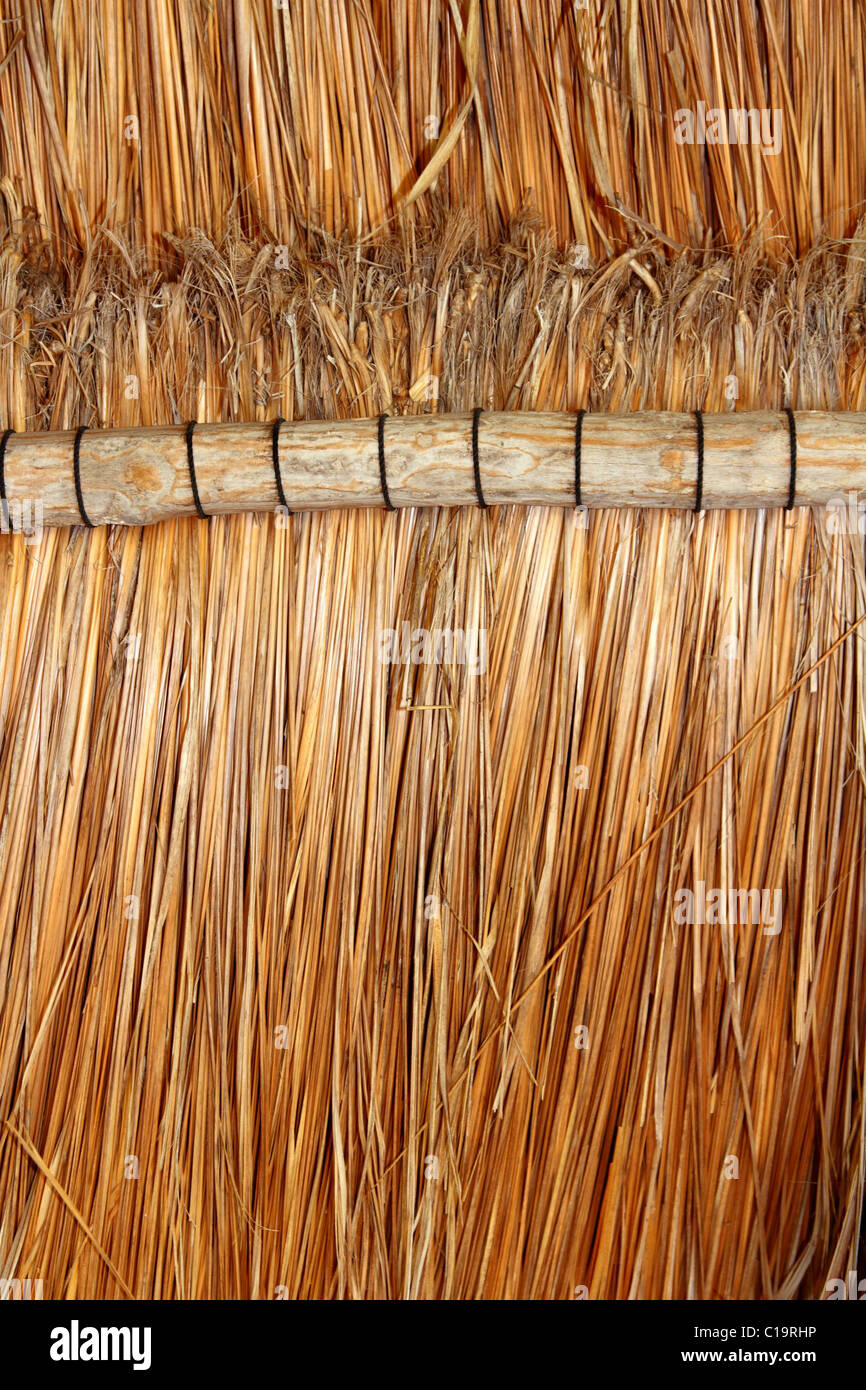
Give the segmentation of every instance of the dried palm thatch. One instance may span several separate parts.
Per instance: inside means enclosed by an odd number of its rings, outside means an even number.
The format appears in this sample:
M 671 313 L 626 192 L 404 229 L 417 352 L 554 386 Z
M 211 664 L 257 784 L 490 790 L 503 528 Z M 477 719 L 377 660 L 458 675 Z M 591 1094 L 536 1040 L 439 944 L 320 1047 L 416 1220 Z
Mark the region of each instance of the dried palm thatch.
M 573 1297 L 814 1297 L 857 1262 L 864 1174 L 866 574 L 862 536 L 817 512 L 643 513 L 504 509 L 241 517 L 0 539 L 0 1276 L 42 1277 L 50 1297 Z M 185 4 L 61 6 L 25 0 L 0 6 L 1 420 L 19 429 L 470 409 L 864 408 L 864 12 L 854 3 L 563 5 L 547 0 Z M 673 113 L 702 101 L 783 112 L 781 152 L 675 144 Z M 781 890 L 781 929 L 677 924 L 674 893 L 700 885 Z M 382 632 L 479 633 L 474 661 L 382 664 Z

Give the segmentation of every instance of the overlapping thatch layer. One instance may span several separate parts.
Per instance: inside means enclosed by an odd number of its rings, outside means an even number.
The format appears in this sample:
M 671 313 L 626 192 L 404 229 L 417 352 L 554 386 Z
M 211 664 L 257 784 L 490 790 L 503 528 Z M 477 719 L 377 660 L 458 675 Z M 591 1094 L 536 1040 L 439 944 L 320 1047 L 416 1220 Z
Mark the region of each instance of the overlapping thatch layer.
M 43 1278 L 46 1296 L 266 1297 L 815 1297 L 857 1265 L 863 1177 L 866 571 L 857 497 L 841 530 L 823 512 L 677 513 L 518 509 L 262 515 L 0 539 L 0 1276 Z M 486 409 L 864 409 L 864 16 L 855 3 L 721 4 L 375 3 L 55 6 L 22 0 L 0 7 L 0 424 L 26 428 Z M 782 112 L 780 150 L 676 143 L 674 113 L 702 102 Z M 716 919 L 751 892 L 758 894 L 754 921 Z

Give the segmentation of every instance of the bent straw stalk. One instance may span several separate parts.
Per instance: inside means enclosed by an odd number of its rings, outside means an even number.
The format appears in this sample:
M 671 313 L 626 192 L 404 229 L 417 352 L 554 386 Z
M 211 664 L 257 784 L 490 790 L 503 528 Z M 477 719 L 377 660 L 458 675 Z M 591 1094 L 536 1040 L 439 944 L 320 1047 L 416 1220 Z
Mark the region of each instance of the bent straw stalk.
M 193 481 L 207 515 L 263 510 L 280 504 L 272 452 L 273 424 L 253 423 L 198 425 L 193 438 L 193 471 L 189 465 L 186 427 L 132 428 L 85 432 L 79 447 L 79 473 L 86 518 L 94 524 L 147 524 L 197 513 Z M 584 416 L 581 441 L 580 500 L 589 507 L 693 508 L 697 495 L 697 420 L 689 413 L 651 412 Z M 481 415 L 478 442 L 479 470 L 486 504 L 576 505 L 575 415 L 561 412 L 492 412 Z M 384 505 L 380 467 L 377 419 L 283 423 L 279 436 L 279 470 L 283 493 L 292 511 Z M 758 412 L 703 414 L 703 474 L 699 500 L 706 509 L 756 508 L 786 504 L 792 479 L 789 423 L 784 413 Z M 388 500 L 396 507 L 479 505 L 473 469 L 471 414 L 389 417 L 384 438 Z M 814 412 L 796 414 L 796 502 L 802 505 L 828 505 L 852 490 L 866 489 L 866 413 Z M 75 431 L 13 435 L 8 442 L 4 467 L 9 523 L 40 503 L 42 525 L 70 525 L 82 520 L 73 467 Z

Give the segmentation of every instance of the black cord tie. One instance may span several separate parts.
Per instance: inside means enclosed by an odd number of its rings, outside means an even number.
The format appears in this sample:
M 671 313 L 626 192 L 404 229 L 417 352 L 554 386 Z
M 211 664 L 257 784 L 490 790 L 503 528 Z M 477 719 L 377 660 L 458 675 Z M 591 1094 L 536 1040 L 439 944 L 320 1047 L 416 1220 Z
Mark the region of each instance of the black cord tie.
M 583 504 L 581 498 L 581 467 L 582 433 L 583 419 L 586 413 L 585 409 L 579 409 L 576 416 L 574 458 L 576 507 L 580 508 Z
M 697 430 L 697 465 L 696 498 L 694 508 L 696 514 L 702 511 L 704 467 L 704 431 L 703 416 L 701 410 L 695 410 L 695 415 Z
M 290 517 L 292 514 L 284 492 L 279 461 L 279 448 L 280 426 L 284 422 L 282 416 L 278 415 L 273 423 L 271 439 L 272 447 L 272 459 L 277 490 L 280 503 Z
M 785 510 L 790 511 L 795 507 L 797 459 L 797 435 L 795 419 L 793 410 L 787 406 L 785 412 L 788 418 L 789 429 L 790 475 L 788 499 Z
M 472 426 L 472 448 L 474 483 L 479 507 L 486 510 L 487 506 L 482 490 L 480 472 L 478 440 L 478 432 L 479 420 L 482 413 L 482 408 L 477 408 L 473 411 Z
M 196 512 L 201 519 L 208 519 L 208 515 L 202 507 L 198 490 L 194 462 L 193 435 L 197 422 L 191 419 L 186 426 L 186 442 L 188 467 Z
M 5 457 L 8 440 L 16 431 L 11 428 L 7 428 L 0 439 L 0 506 L 4 527 L 8 527 L 9 533 L 14 532 L 6 494 L 5 479 Z
M 386 413 L 381 413 L 378 419 L 378 455 L 381 490 L 385 507 L 389 511 L 396 510 L 392 503 L 388 489 L 385 458 L 385 422 L 388 417 Z
M 73 467 L 76 496 L 79 513 L 83 524 L 89 529 L 93 529 L 93 524 L 89 517 L 84 505 L 81 483 L 80 470 L 80 448 L 81 440 L 88 427 L 80 426 L 76 431 L 73 450 Z

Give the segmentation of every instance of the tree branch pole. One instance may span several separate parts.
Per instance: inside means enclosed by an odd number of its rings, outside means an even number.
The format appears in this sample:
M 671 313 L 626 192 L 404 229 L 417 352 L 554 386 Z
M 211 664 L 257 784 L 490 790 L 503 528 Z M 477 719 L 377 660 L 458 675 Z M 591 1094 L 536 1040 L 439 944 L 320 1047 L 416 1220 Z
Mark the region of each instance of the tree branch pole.
M 634 412 L 622 414 L 585 414 L 581 432 L 581 501 L 590 508 L 619 507 L 695 508 L 699 436 L 694 413 Z M 196 513 L 185 426 L 86 430 L 79 442 L 79 479 L 86 515 L 93 524 L 145 524 Z M 541 412 L 484 412 L 478 419 L 478 468 L 485 504 L 575 506 L 575 414 Z M 383 506 L 377 418 L 359 420 L 284 422 L 279 431 L 278 462 L 284 495 L 292 511 Z M 703 509 L 785 507 L 791 478 L 790 424 L 783 411 L 703 414 Z M 473 465 L 472 414 L 388 416 L 383 436 L 387 488 L 393 507 L 479 505 Z M 279 500 L 272 454 L 272 423 L 198 424 L 192 435 L 193 464 L 201 508 L 209 515 L 278 508 Z M 853 490 L 866 492 L 866 413 L 804 412 L 796 414 L 796 505 L 820 506 L 838 501 Z M 42 526 L 81 523 L 73 466 L 75 431 L 10 434 L 2 470 L 13 531 L 16 515 L 39 504 Z

